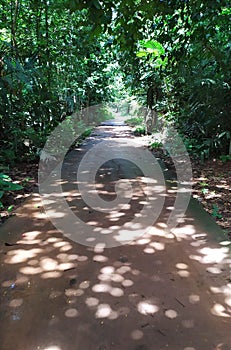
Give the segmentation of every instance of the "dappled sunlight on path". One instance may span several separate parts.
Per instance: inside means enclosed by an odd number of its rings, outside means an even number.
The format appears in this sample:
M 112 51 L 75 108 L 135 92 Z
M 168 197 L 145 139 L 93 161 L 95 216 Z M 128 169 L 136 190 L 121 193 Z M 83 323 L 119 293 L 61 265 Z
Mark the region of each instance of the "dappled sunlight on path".
M 206 228 L 206 221 L 202 225 L 194 215 L 195 203 L 191 202 L 186 215 L 172 232 L 167 231 L 166 220 L 169 215 L 169 210 L 174 204 L 175 197 L 174 184 L 162 193 L 165 201 L 158 219 L 149 231 L 126 244 L 107 249 L 102 241 L 92 246 L 84 246 L 70 240 L 55 229 L 43 212 L 39 196 L 35 193 L 19 210 L 17 216 L 7 221 L 1 229 L 1 312 L 0 317 L 1 325 L 0 334 L 2 350 L 74 350 L 78 349 L 91 350 L 160 350 L 164 349 L 179 350 L 230 350 L 231 338 L 230 334 L 231 318 L 230 242 L 220 239 L 216 241 Z M 69 153 L 67 161 L 70 165 L 64 170 L 63 181 L 63 188 L 68 202 L 73 211 L 92 227 L 92 239 L 99 226 L 106 230 L 101 233 L 110 235 L 114 227 L 123 225 L 127 219 L 137 214 L 145 203 L 145 197 L 139 173 L 134 173 L 135 198 L 126 206 L 110 213 L 99 213 L 95 210 L 91 211 L 84 203 L 73 186 L 76 181 L 71 174 L 73 170 Z M 98 173 L 97 184 L 103 198 L 115 198 L 114 186 L 115 176 L 112 164 L 108 163 Z M 72 154 L 75 163 L 79 155 L 79 151 Z M 106 132 L 112 133 L 112 127 L 107 127 Z

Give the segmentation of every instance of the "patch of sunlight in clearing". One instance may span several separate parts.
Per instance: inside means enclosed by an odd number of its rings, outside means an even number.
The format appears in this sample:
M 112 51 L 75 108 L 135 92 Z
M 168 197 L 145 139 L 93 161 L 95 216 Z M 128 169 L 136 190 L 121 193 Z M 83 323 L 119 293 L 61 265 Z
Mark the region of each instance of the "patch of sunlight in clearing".
M 170 211 L 174 210 L 174 206 L 169 206 L 165 208 L 168 210 L 172 210 Z
M 139 340 L 143 338 L 144 334 L 142 331 L 138 330 L 134 330 L 133 332 L 132 330 L 131 337 L 131 338 L 135 340 Z
M 77 289 L 73 289 L 69 288 L 71 289 L 66 289 L 65 291 L 65 295 L 68 297 L 82 296 L 81 295 L 85 293 L 81 290 L 79 289 L 75 290 Z
M 9 306 L 14 308 L 17 307 L 21 306 L 23 303 L 23 299 L 19 298 L 20 299 L 14 299 L 10 301 Z
M 95 307 L 99 304 L 99 300 L 96 298 L 92 297 L 88 297 L 85 301 L 85 302 L 88 307 Z
M 182 323 L 183 327 L 187 328 L 190 329 L 188 328 L 193 328 L 194 326 L 194 320 L 190 319 L 188 320 L 183 320 Z
M 179 238 L 187 238 L 189 236 L 194 234 L 195 232 L 195 228 L 191 225 L 184 225 L 183 227 L 179 227 L 172 229 L 173 234 Z
M 126 210 L 132 209 L 131 208 L 131 204 L 123 204 L 122 206 L 121 204 L 121 209 Z
M 110 279 L 112 279 L 110 280 L 116 283 L 121 283 L 124 279 L 124 277 L 118 274 L 114 273 L 115 274 L 112 274 Z
M 86 241 L 89 242 L 93 242 L 97 239 L 93 237 L 88 237 L 90 238 L 86 238 Z
M 143 250 L 146 254 L 154 254 L 155 252 L 156 251 L 152 248 L 148 248 L 148 247 Z
M 119 274 L 115 274 L 117 273 L 113 274 L 112 273 L 111 280 L 112 281 L 116 283 L 119 283 L 123 281 L 124 281 L 124 277 Z
M 40 217 L 43 218 L 44 216 L 48 216 L 54 218 L 63 218 L 65 217 L 65 213 L 61 212 L 59 212 L 49 209 L 48 213 L 50 214 L 46 214 L 46 211 L 43 213 L 34 214 L 35 217 L 40 218 Z M 62 194 L 63 196 L 63 193 Z
M 94 292 L 101 293 L 109 292 L 111 288 L 109 285 L 105 284 L 97 284 L 93 286 L 92 289 Z
M 78 256 L 77 259 L 79 262 L 84 262 L 88 260 L 88 257 L 86 256 Z
M 99 222 L 93 221 L 88 221 L 87 224 L 93 226 L 98 226 Z
M 184 263 L 177 263 L 176 266 L 179 270 L 180 269 L 184 270 L 188 268 L 188 265 Z
M 100 232 L 102 228 L 97 226 L 97 228 L 96 226 L 93 230 L 93 232 Z
M 113 311 L 110 306 L 109 304 L 99 304 L 97 308 L 97 310 L 95 314 L 95 317 L 98 318 L 108 318 L 112 312 Z
M 21 240 L 17 241 L 17 243 L 27 245 L 29 245 L 41 243 L 41 240 L 39 239 L 35 240 L 30 240 L 24 241 L 26 240 Z
M 10 264 L 21 263 L 26 261 L 29 259 L 36 257 L 36 255 L 42 252 L 42 249 L 31 249 L 29 250 L 19 249 L 17 250 L 12 250 L 8 252 L 7 253 L 7 257 L 5 261 L 6 263 Z
M 137 308 L 140 313 L 145 315 L 149 314 L 153 314 L 159 311 L 159 307 L 156 305 L 151 304 L 149 301 L 141 301 L 143 302 L 139 302 Z
M 189 258 L 196 261 L 201 262 L 201 258 L 202 260 L 201 256 L 195 255 L 189 255 Z
M 201 258 L 201 262 L 204 263 L 217 263 L 221 262 L 226 258 L 228 253 L 229 253 L 229 248 L 224 247 L 220 248 L 213 248 L 205 247 L 199 250 L 199 252 L 205 256 Z
M 56 242 L 52 245 L 56 248 L 58 248 L 64 246 L 68 244 L 66 241 L 58 241 L 60 242 Z
M 222 273 L 222 270 L 220 268 L 216 267 L 208 267 L 206 270 L 206 271 L 211 273 L 212 274 L 218 274 Z
M 33 267 L 27 266 L 28 267 L 24 267 L 20 268 L 20 272 L 27 275 L 35 275 L 43 272 L 43 270 L 39 267 L 35 268 L 37 267 Z
M 101 229 L 100 232 L 102 234 L 109 234 L 113 232 L 112 230 L 108 229 Z
M 165 311 L 165 316 L 170 319 L 175 319 L 178 315 L 178 313 L 174 310 L 170 309 Z
M 142 217 L 142 214 L 140 213 L 135 213 L 134 216 L 138 218 Z
M 74 260 L 78 259 L 78 255 L 76 254 L 69 254 L 71 255 L 66 254 L 67 256 L 67 260 L 71 261 Z
M 55 346 L 50 346 L 43 349 L 44 350 L 63 350 L 59 347 L 54 345 Z M 41 347 L 36 348 L 39 350 L 40 348 Z
M 90 284 L 90 281 L 86 281 L 88 280 L 84 281 L 79 284 L 79 288 L 84 289 L 85 289 L 89 288 Z
M 97 254 L 103 253 L 105 249 L 105 243 L 97 243 L 94 248 L 94 252 Z
M 110 293 L 112 296 L 116 297 L 120 297 L 124 295 L 124 291 L 120 288 L 111 288 Z
M 40 261 L 40 265 L 44 272 L 45 271 L 49 271 L 56 270 L 58 265 L 57 261 L 53 259 L 49 258 L 44 258 Z
M 192 304 L 197 304 L 200 300 L 200 296 L 195 294 L 191 294 L 189 297 L 189 302 Z
M 61 240 L 63 239 L 55 237 L 51 237 L 47 239 L 47 242 L 51 243 L 63 241 Z
M 136 244 L 141 245 L 148 244 L 150 241 L 150 239 L 148 239 L 142 238 L 144 239 L 140 239 L 136 241 Z
M 224 295 L 226 296 L 230 296 L 231 294 L 231 283 L 229 283 L 226 285 L 221 287 L 217 287 L 211 286 L 210 287 L 211 292 L 215 294 L 220 293 L 226 294 Z
M 172 188 L 171 190 L 167 190 L 167 193 L 176 193 L 177 191 L 177 189 L 173 190 Z
M 206 240 L 198 240 L 200 241 L 195 241 L 190 243 L 191 246 L 195 247 L 199 247 L 205 244 L 206 244 Z
M 62 252 L 64 252 L 72 249 L 72 247 L 68 242 L 67 244 L 61 247 L 60 250 Z
M 116 212 L 111 212 L 107 217 L 107 218 L 112 219 L 119 218 L 126 215 L 124 214 L 126 213 Z
M 59 259 L 63 261 L 69 260 L 68 259 L 69 255 L 65 253 L 60 253 L 62 254 L 58 254 L 57 257 Z M 79 256 L 76 255 L 75 257 L 77 258 Z
M 127 266 L 122 266 L 116 270 L 117 273 L 122 274 L 123 274 L 127 272 L 131 271 L 131 267 Z
M 186 270 L 179 270 L 177 273 L 179 276 L 185 278 L 185 277 L 189 277 L 190 275 L 190 273 Z
M 218 243 L 221 245 L 224 246 L 231 245 L 231 241 L 223 241 Z
M 98 277 L 99 280 L 102 281 L 107 282 L 111 281 L 111 279 L 110 275 L 100 274 Z
M 167 228 L 167 224 L 162 222 L 158 222 L 160 223 L 157 223 L 157 227 L 158 226 L 162 228 Z
M 65 315 L 66 317 L 71 318 L 77 317 L 79 313 L 78 312 L 75 308 L 71 308 L 67 310 L 66 309 Z
M 36 238 L 37 236 L 41 234 L 41 231 L 31 231 L 23 233 L 22 237 L 23 237 L 24 240 L 32 240 Z
M 65 271 L 71 269 L 76 268 L 76 265 L 72 263 L 62 263 L 58 265 L 58 270 L 63 271 Z
M 109 227 L 111 230 L 116 230 L 120 228 L 121 227 L 117 225 L 113 225 Z
M 51 272 L 46 272 L 41 275 L 42 278 L 45 279 L 54 278 L 58 278 L 62 276 L 62 273 L 58 271 L 49 271 Z
M 174 238 L 174 235 L 165 231 L 164 229 L 160 229 L 155 227 L 152 227 L 148 230 L 148 234 L 152 236 L 156 236 L 168 238 Z
M 110 275 L 110 274 L 114 273 L 115 269 L 113 266 L 105 266 L 107 267 L 103 267 L 100 271 L 102 274 L 106 274 Z
M 122 282 L 122 285 L 125 287 L 130 287 L 135 284 L 134 283 L 132 280 L 127 280 L 129 279 L 125 280 Z
M 226 310 L 224 306 L 218 303 L 214 304 L 214 305 L 211 310 L 211 313 L 216 316 L 223 317 L 231 317 L 231 315 L 226 313 Z
M 153 243 L 148 244 L 155 249 L 160 251 L 165 249 L 165 244 L 164 243 L 156 242 L 151 242 Z
M 148 201 L 139 201 L 139 204 L 146 205 L 150 204 L 149 203 Z

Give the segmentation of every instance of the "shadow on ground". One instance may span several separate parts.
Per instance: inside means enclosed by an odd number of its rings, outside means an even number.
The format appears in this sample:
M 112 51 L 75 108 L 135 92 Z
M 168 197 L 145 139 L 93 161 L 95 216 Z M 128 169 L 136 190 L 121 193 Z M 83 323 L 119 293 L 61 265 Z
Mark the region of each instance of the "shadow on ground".
M 106 350 L 110 349 L 127 350 L 160 350 L 164 349 L 179 350 L 231 350 L 231 286 L 230 271 L 231 261 L 229 243 L 223 239 L 223 233 L 204 211 L 192 200 L 185 216 L 171 233 L 167 230 L 166 221 L 174 204 L 176 189 L 174 182 L 158 195 L 163 195 L 165 202 L 158 219 L 148 233 L 125 245 L 105 249 L 104 245 L 100 242 L 88 247 L 69 240 L 54 228 L 43 211 L 39 194 L 34 194 L 19 210 L 16 217 L 10 219 L 1 227 L 1 275 L 0 279 L 1 291 L 0 336 L 1 350 Z M 73 151 L 67 155 L 63 171 L 63 188 L 68 204 L 78 217 L 92 227 L 92 239 L 98 228 L 105 229 L 104 234 L 110 234 L 114 226 L 121 226 L 140 212 L 145 204 L 145 195 L 142 185 L 142 173 L 133 167 L 131 178 L 135 195 L 127 207 L 112 213 L 100 213 L 87 207 L 76 191 L 75 167 L 85 147 L 89 147 L 102 138 L 113 137 L 127 137 L 130 130 L 123 126 L 101 126 L 82 148 Z M 104 200 L 115 199 L 115 182 L 124 175 L 126 169 L 131 168 L 131 164 L 119 160 L 108 162 L 97 172 L 97 182 L 100 195 Z

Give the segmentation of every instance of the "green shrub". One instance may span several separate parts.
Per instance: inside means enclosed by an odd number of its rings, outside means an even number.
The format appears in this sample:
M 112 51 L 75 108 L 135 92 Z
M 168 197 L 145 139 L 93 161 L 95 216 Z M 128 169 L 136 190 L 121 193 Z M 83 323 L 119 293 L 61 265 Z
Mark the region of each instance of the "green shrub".
M 7 175 L 2 173 L 0 173 L 0 199 L 3 197 L 4 193 L 8 191 L 14 191 L 23 189 L 23 187 L 21 185 L 13 183 L 11 178 Z M 0 208 L 3 208 L 3 204 L 0 200 Z

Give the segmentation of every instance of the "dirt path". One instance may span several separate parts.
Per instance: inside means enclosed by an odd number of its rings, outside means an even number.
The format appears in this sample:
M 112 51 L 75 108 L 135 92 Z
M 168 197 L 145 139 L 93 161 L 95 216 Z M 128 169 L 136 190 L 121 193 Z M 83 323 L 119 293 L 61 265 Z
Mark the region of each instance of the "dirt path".
M 161 350 L 165 349 L 178 350 L 231 350 L 231 285 L 230 272 L 231 260 L 229 246 L 230 242 L 224 241 L 218 227 L 195 201 L 191 200 L 186 216 L 179 225 L 171 234 L 165 230 L 166 220 L 174 203 L 175 195 L 174 188 L 168 186 L 164 206 L 156 223 L 148 233 L 126 245 L 119 245 L 113 248 L 104 248 L 102 244 L 82 245 L 70 240 L 56 229 L 43 211 L 39 195 L 35 194 L 18 210 L 17 216 L 9 219 L 1 228 L 1 273 L 0 350 Z M 86 205 L 76 191 L 76 166 L 91 147 L 106 139 L 122 142 L 132 135 L 128 127 L 109 124 L 97 128 L 93 134 L 80 149 L 74 150 L 67 155 L 63 171 L 63 187 L 67 201 L 75 214 L 92 227 L 92 240 L 97 234 L 97 230 L 101 226 L 101 233 L 110 234 L 111 227 L 119 227 L 132 220 L 146 202 L 138 170 L 122 160 L 123 153 L 120 149 L 117 160 L 106 163 L 97 174 L 97 182 L 101 197 L 105 200 L 115 199 L 115 181 L 127 176 L 134 183 L 135 197 L 131 203 L 116 212 L 100 213 Z M 56 217 L 62 218 L 57 204 Z

